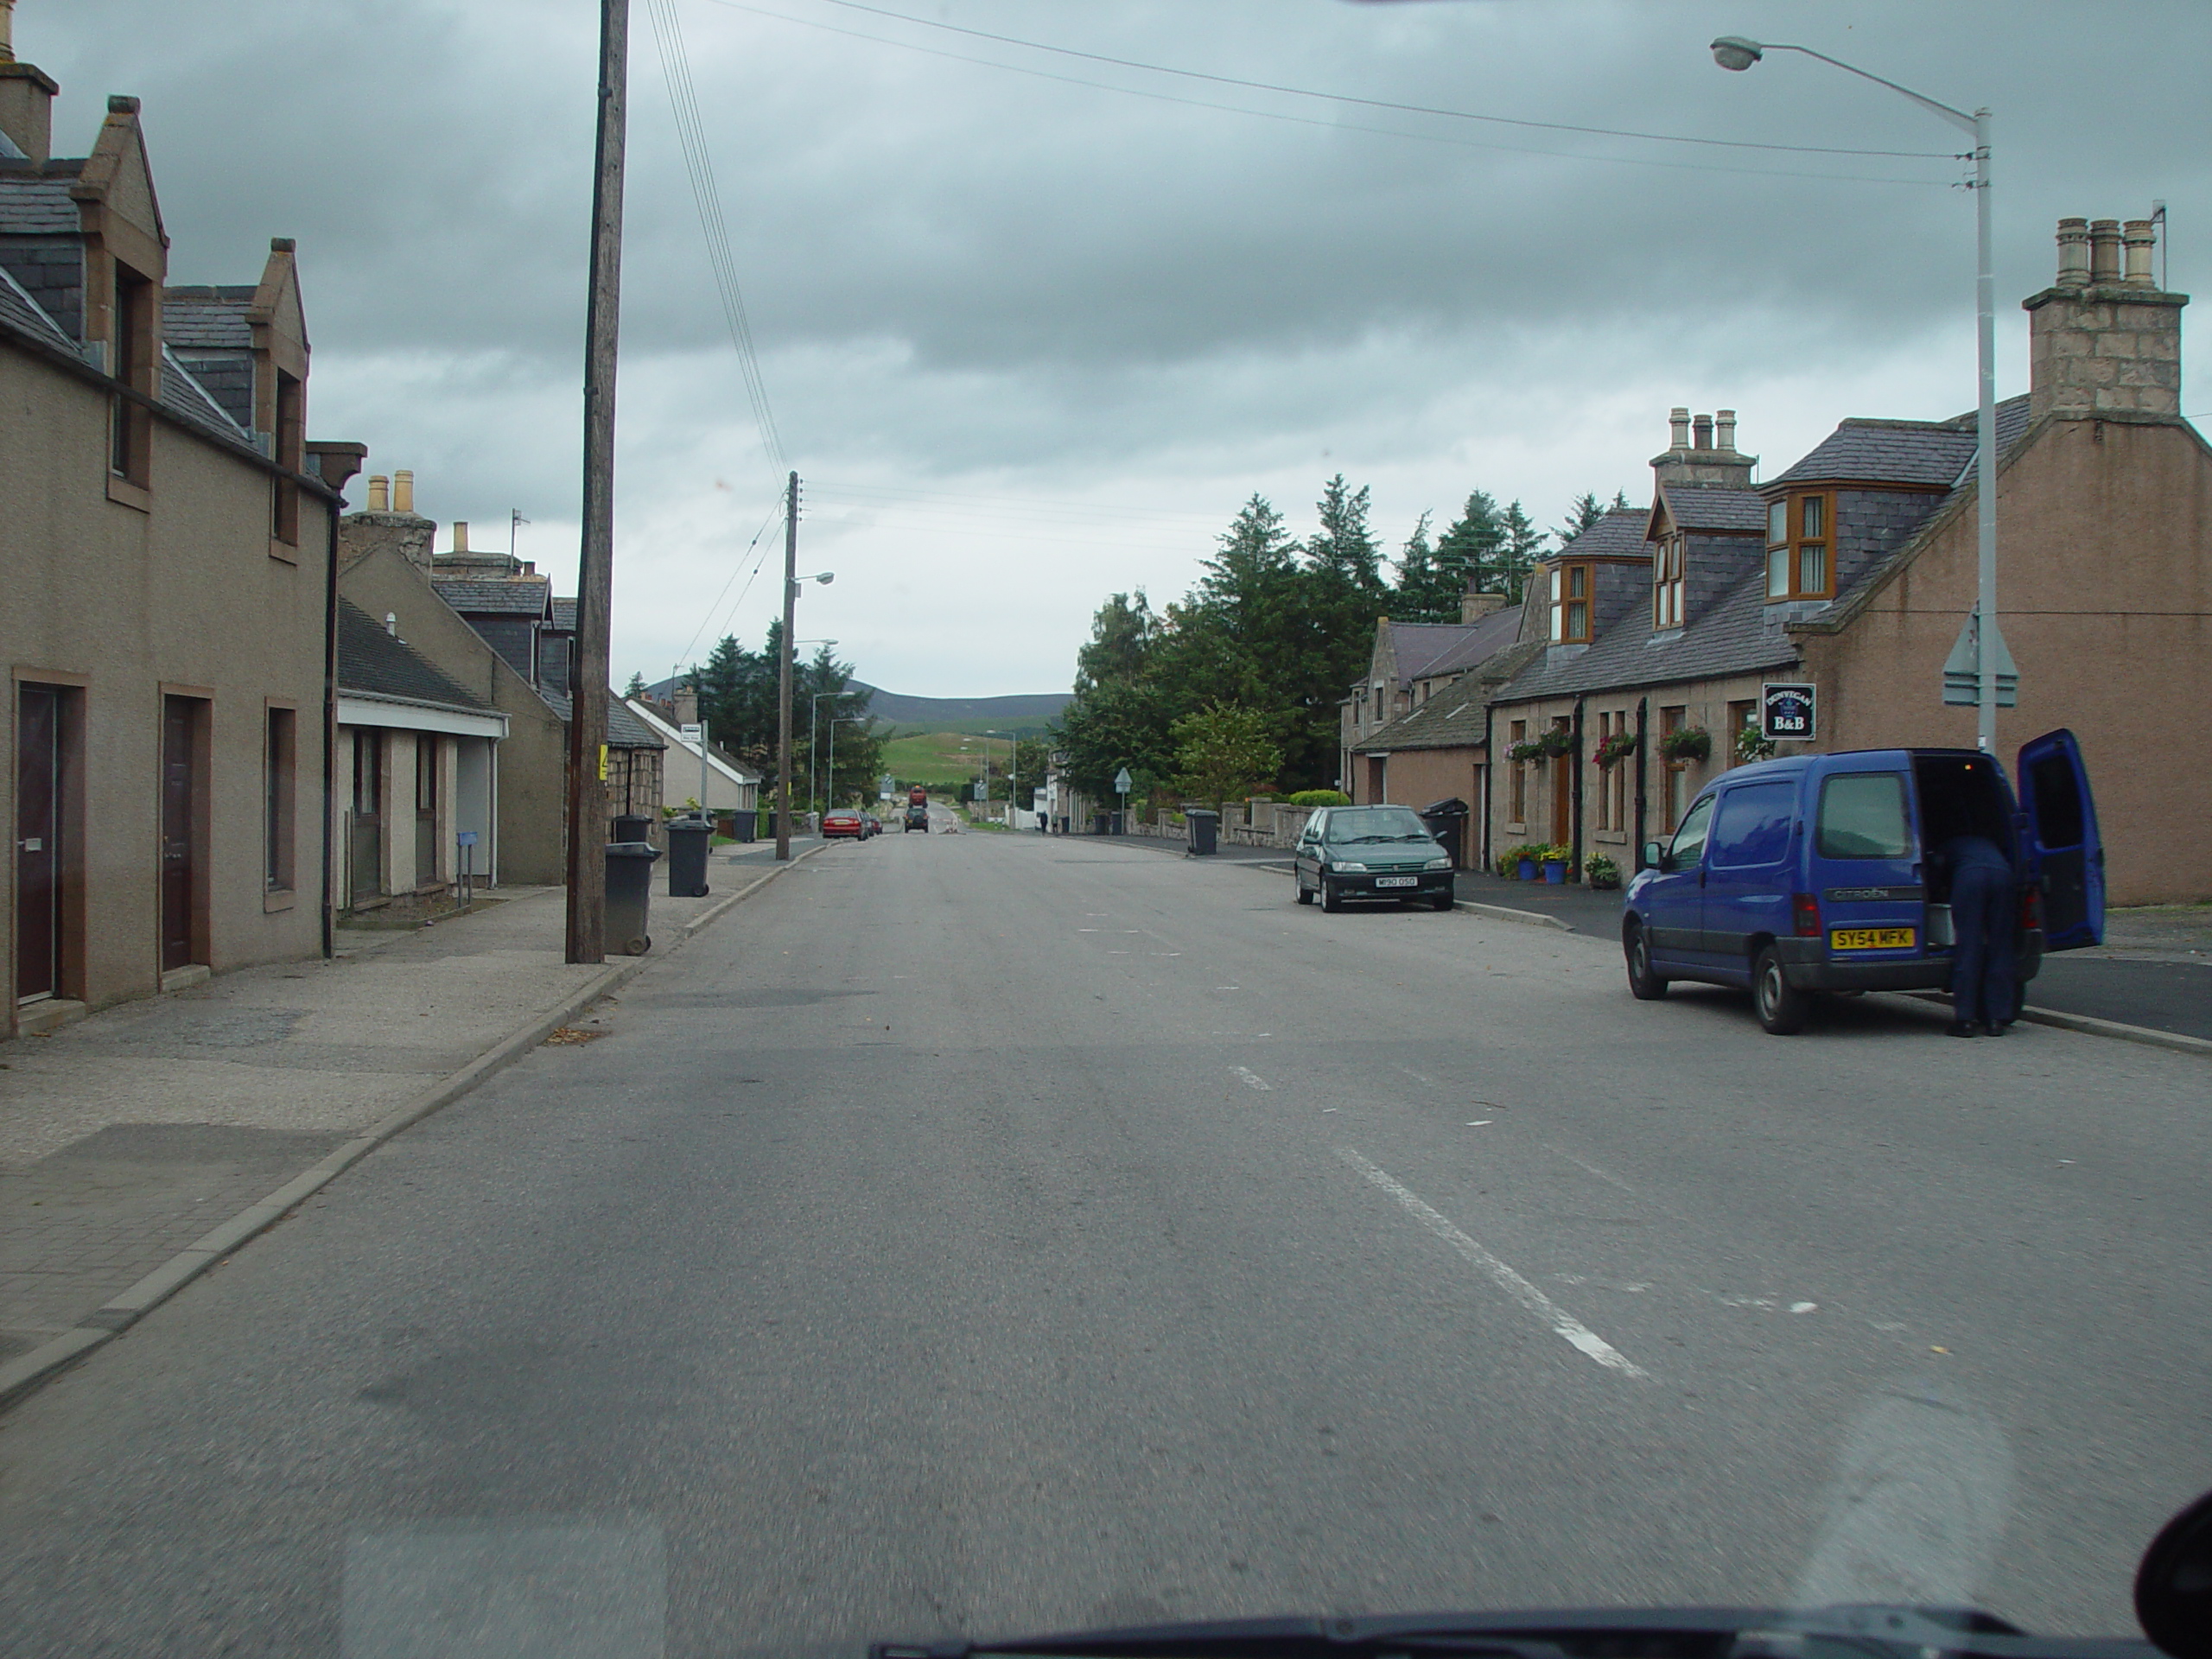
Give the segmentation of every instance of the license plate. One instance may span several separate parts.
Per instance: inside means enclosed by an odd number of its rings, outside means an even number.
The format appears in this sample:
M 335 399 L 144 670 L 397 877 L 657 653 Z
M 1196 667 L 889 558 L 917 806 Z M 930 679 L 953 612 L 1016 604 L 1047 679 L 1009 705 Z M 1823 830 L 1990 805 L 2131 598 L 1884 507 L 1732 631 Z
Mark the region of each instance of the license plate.
M 1889 927 L 1885 928 L 1835 928 L 1830 931 L 1830 949 L 1836 950 L 1891 950 L 1915 948 L 1916 942 L 1916 930 L 1911 927 Z
M 1376 878 L 1374 884 L 1377 888 L 1390 887 L 1407 887 L 1418 886 L 1418 878 L 1412 876 L 1383 876 Z

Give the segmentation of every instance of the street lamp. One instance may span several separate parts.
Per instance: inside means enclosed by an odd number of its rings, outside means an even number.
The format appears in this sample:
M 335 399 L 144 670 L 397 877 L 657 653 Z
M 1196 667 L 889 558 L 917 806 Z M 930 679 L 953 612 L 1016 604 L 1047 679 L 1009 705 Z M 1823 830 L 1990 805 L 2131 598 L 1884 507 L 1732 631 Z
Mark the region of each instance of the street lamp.
M 839 691 L 813 694 L 810 700 L 810 756 L 808 779 L 810 799 L 816 792 L 817 780 L 816 761 L 817 750 L 818 703 L 826 698 L 832 699 L 851 695 L 848 690 Z
M 1977 294 L 1979 395 L 1977 410 L 1979 552 L 1975 632 L 1978 652 L 1977 744 L 1982 751 L 1994 754 L 1998 676 L 1996 518 L 1997 457 L 1994 420 L 1993 279 L 1992 266 L 1990 111 L 1985 107 L 1969 114 L 1809 48 L 1785 43 L 1763 43 L 1738 36 L 1720 36 L 1710 44 L 1715 61 L 1724 69 L 1742 73 L 1762 60 L 1765 53 L 1788 51 L 1808 56 L 1892 90 L 1972 136 L 1978 240 Z
M 983 803 L 987 807 L 991 799 L 988 776 L 988 745 L 987 741 L 983 752 L 983 785 L 982 792 Z M 983 734 L 987 739 L 1007 734 L 995 730 L 988 729 Z

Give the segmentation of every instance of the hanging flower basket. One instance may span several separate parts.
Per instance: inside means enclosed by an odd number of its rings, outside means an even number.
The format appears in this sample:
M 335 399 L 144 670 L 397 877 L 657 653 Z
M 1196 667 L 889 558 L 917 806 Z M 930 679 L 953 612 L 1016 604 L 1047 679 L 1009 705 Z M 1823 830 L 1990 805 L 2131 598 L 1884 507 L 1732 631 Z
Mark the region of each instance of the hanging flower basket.
M 1763 735 L 1758 724 L 1748 721 L 1737 732 L 1733 746 L 1734 760 L 1740 765 L 1771 758 L 1777 752 L 1777 743 Z
M 1711 752 L 1711 736 L 1703 728 L 1682 728 L 1662 736 L 1660 741 L 1660 752 L 1668 760 L 1681 762 L 1702 762 L 1709 759 Z
M 1635 753 L 1639 747 L 1639 740 L 1635 733 L 1624 732 L 1613 734 L 1600 743 L 1592 756 L 1593 764 L 1602 769 L 1608 769 Z
M 1547 752 L 1541 740 L 1530 740 L 1512 744 L 1508 750 L 1508 757 L 1511 761 L 1518 763 L 1533 761 L 1544 759 Z

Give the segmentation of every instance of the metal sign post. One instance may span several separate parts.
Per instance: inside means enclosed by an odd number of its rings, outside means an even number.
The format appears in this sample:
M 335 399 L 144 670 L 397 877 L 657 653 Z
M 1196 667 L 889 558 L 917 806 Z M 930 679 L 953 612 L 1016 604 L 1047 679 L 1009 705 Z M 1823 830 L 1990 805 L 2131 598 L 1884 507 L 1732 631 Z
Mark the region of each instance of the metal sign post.
M 2016 708 L 2018 680 L 2018 671 L 1999 629 L 1993 621 L 1990 628 L 1991 663 L 1984 664 L 1980 631 L 1980 611 L 1970 612 L 1942 671 L 1942 700 L 1946 705 L 1981 707 L 1986 683 L 1994 681 L 1994 707 Z
M 1121 798 L 1119 822 L 1122 833 L 1128 833 L 1128 798 L 1133 787 L 1134 780 L 1128 768 L 1124 766 L 1117 772 L 1115 780 L 1115 787 Z

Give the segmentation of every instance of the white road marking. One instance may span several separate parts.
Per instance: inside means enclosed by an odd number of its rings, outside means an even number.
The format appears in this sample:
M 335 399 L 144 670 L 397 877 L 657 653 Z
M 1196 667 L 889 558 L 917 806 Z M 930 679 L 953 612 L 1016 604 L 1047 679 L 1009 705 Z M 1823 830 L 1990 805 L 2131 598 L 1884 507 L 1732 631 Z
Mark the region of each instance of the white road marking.
M 1493 1123 L 1496 1120 L 1478 1120 L 1466 1122 L 1465 1127 L 1482 1127 L 1488 1126 Z
M 1339 1147 L 1339 1155 L 1376 1186 L 1397 1200 L 1415 1219 L 1487 1276 L 1510 1298 L 1544 1323 L 1569 1344 L 1603 1366 L 1632 1378 L 1645 1379 L 1649 1375 L 1545 1296 L 1539 1289 L 1388 1173 L 1351 1147 Z
M 1635 1190 L 1625 1182 L 1581 1158 L 1554 1146 L 1550 1148 L 1567 1160 L 1589 1173 L 1624 1192 L 1634 1195 Z
M 1269 1090 L 1271 1086 L 1264 1080 L 1247 1068 L 1237 1066 L 1230 1069 L 1251 1088 L 1257 1090 Z

